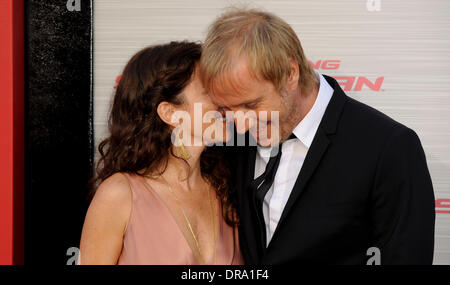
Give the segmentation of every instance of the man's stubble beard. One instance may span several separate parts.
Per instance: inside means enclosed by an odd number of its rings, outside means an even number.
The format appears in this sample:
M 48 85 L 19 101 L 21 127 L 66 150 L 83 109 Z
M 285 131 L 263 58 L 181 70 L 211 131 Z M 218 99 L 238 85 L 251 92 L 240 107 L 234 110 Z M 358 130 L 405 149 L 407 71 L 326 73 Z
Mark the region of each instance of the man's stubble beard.
M 281 91 L 280 94 L 281 105 L 284 110 L 282 112 L 280 109 L 280 119 L 279 123 L 280 135 L 280 142 L 285 141 L 291 134 L 293 130 L 300 120 L 298 112 L 298 107 L 295 103 L 295 101 L 291 96 L 289 99 L 289 93 Z

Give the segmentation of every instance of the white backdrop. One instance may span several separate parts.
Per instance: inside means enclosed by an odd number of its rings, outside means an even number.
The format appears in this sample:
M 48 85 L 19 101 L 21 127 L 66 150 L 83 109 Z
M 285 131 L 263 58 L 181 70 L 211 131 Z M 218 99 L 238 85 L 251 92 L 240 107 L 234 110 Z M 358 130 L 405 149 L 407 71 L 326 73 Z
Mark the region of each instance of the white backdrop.
M 336 77 L 348 95 L 376 108 L 416 131 L 421 139 L 427 157 L 437 201 L 435 257 L 434 264 L 450 264 L 450 46 L 450 0 L 389 0 L 341 0 L 228 1 L 210 0 L 187 1 L 181 0 L 163 1 L 135 0 L 95 0 L 94 5 L 94 126 L 96 147 L 106 134 L 106 120 L 114 90 L 115 80 L 130 57 L 136 52 L 147 45 L 167 42 L 173 40 L 203 40 L 208 26 L 227 6 L 243 4 L 275 13 L 291 24 L 301 40 L 306 55 L 319 72 Z

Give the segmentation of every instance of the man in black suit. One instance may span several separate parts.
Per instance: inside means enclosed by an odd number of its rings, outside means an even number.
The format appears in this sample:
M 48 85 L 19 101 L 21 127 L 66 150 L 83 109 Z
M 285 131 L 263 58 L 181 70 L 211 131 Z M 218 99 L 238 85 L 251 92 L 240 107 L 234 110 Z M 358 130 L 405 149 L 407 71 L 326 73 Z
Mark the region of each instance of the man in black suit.
M 236 132 L 254 139 L 258 145 L 226 148 L 233 165 L 233 184 L 237 192 L 237 211 L 240 218 L 239 232 L 241 248 L 247 264 L 283 264 L 287 263 L 308 264 L 365 264 L 369 263 L 382 264 L 431 264 L 433 259 L 435 214 L 433 188 L 421 143 L 415 132 L 378 111 L 347 96 L 334 79 L 314 71 L 304 56 L 299 40 L 290 26 L 281 19 L 270 13 L 252 10 L 234 10 L 219 17 L 211 26 L 205 41 L 200 67 L 203 82 L 212 99 L 222 110 L 235 112 Z M 254 111 L 255 117 L 249 116 L 242 124 L 242 113 Z M 269 115 L 261 118 L 261 111 Z

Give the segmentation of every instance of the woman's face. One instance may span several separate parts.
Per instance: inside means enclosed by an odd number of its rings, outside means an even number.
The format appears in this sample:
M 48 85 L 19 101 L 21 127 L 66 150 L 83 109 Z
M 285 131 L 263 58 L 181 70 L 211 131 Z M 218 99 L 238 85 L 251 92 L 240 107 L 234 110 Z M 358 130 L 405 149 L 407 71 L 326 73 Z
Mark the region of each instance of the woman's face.
M 183 104 L 180 106 L 176 106 L 178 111 L 184 112 L 182 127 L 185 128 L 189 126 L 189 122 L 183 120 L 191 120 L 190 121 L 190 129 L 191 130 L 186 130 L 186 134 L 190 131 L 191 137 L 191 145 L 205 145 L 216 142 L 226 142 L 230 137 L 229 123 L 221 115 L 218 111 L 218 106 L 212 102 L 208 94 L 203 87 L 199 76 L 197 70 L 196 70 L 190 83 L 186 87 L 183 92 Z M 185 130 L 183 128 L 182 138 L 185 144 L 189 143 L 184 135 Z M 184 116 L 190 117 L 188 119 Z

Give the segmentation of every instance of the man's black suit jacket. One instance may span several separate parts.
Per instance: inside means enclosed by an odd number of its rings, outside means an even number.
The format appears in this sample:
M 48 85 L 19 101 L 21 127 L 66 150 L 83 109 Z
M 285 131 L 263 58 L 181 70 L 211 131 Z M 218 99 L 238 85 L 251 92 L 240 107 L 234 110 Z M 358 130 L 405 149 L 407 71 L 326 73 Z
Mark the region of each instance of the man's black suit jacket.
M 238 204 L 237 211 L 240 218 L 239 233 L 240 246 L 247 264 L 283 264 L 287 263 L 308 264 L 365 264 L 373 254 L 367 251 L 371 247 L 379 247 L 382 264 L 431 264 L 433 258 L 435 213 L 433 188 L 422 146 L 415 132 L 378 111 L 347 96 L 333 78 L 324 75 L 334 92 L 308 152 L 303 165 L 274 234 L 267 248 L 262 243 L 261 233 L 265 233 L 265 227 L 258 224 L 248 186 L 254 176 L 256 146 L 226 148 L 227 156 L 232 162 L 233 181 Z

